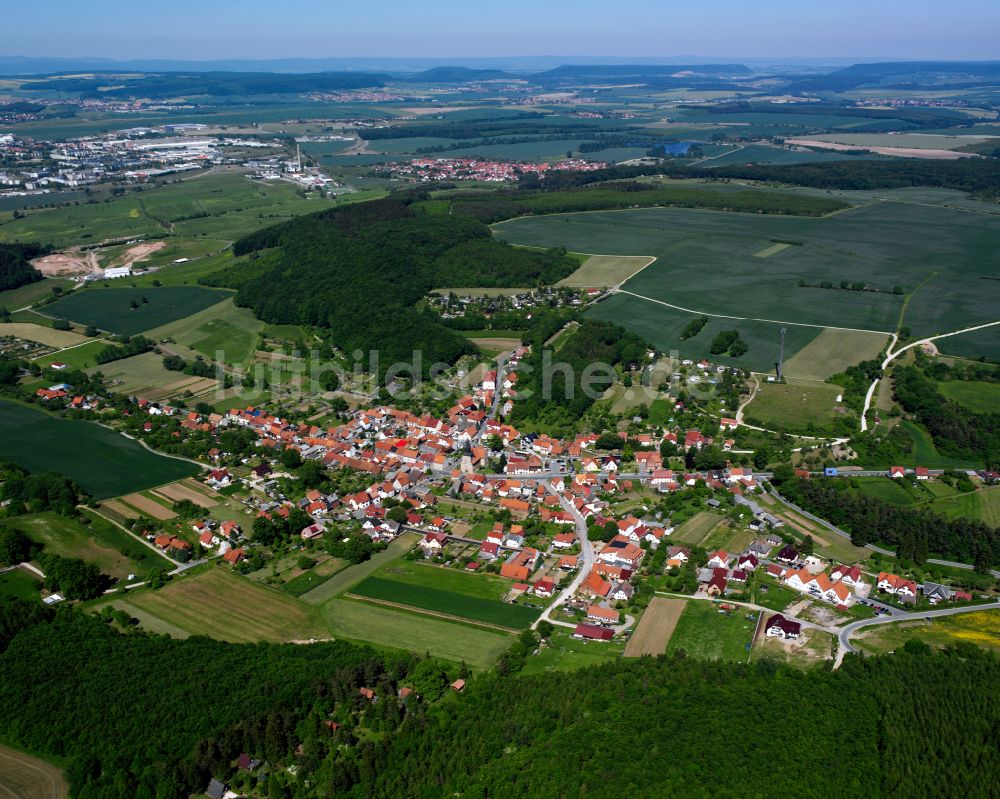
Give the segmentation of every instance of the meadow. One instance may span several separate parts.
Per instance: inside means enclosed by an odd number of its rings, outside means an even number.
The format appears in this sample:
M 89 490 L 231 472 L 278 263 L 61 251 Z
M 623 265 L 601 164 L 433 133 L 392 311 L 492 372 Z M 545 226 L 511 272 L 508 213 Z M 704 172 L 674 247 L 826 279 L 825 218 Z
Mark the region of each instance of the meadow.
M 949 518 L 966 518 L 975 521 L 981 521 L 993 528 L 1000 528 L 1000 487 L 988 487 L 973 492 L 941 497 L 932 500 L 927 504 L 928 508 Z
M 700 545 L 708 537 L 712 530 L 723 518 L 720 514 L 709 511 L 702 511 L 678 527 L 671 540 L 693 545 Z
M 783 363 L 783 374 L 789 379 L 793 378 L 815 380 L 824 380 L 833 375 L 843 371 L 848 367 L 862 361 L 876 358 L 889 343 L 890 337 L 882 334 L 859 331 L 836 330 L 827 328 Z
M 590 312 L 602 318 L 617 318 L 628 328 L 646 336 L 659 347 L 668 349 L 679 341 L 659 328 L 674 330 L 686 322 L 685 314 L 714 314 L 736 318 L 712 320 L 738 329 L 763 320 L 788 325 L 790 335 L 801 324 L 888 332 L 907 324 L 915 335 L 928 335 L 994 320 L 1000 301 L 1000 281 L 978 279 L 991 276 L 990 255 L 1000 238 L 1000 218 L 953 208 L 915 205 L 887 190 L 882 200 L 820 218 L 736 213 L 698 209 L 662 208 L 563 214 L 515 219 L 495 226 L 497 236 L 517 245 L 560 246 L 579 252 L 657 256 L 657 260 L 624 285 L 626 291 L 684 309 L 680 312 L 652 302 L 643 311 L 638 297 L 613 297 Z M 809 327 L 813 334 L 786 341 L 786 357 L 792 356 L 820 331 Z M 797 243 L 763 260 L 754 256 L 777 242 Z M 993 342 L 982 340 L 983 355 L 1000 355 L 1000 337 L 993 335 Z M 825 280 L 833 286 L 863 282 L 872 291 L 817 287 Z M 744 360 L 760 360 L 746 334 L 750 349 Z M 679 348 L 694 352 L 698 336 Z
M 935 648 L 942 648 L 960 643 L 970 643 L 1000 654 L 1000 611 L 985 610 L 925 621 L 906 622 L 880 625 L 863 631 L 853 642 L 866 653 L 881 654 L 899 649 L 909 640 L 915 638 Z
M 161 356 L 154 352 L 148 352 L 138 355 L 90 368 L 88 374 L 101 373 L 107 386 L 117 393 L 137 396 L 152 401 L 157 401 L 181 394 L 188 390 L 198 394 L 219 385 L 214 379 L 189 376 L 181 372 L 167 370 L 163 365 Z
M 189 348 L 209 360 L 215 360 L 218 352 L 224 353 L 222 359 L 226 364 L 244 364 L 255 351 L 264 323 L 254 318 L 251 309 L 235 307 L 232 297 L 228 297 L 221 302 L 174 321 L 147 331 L 147 336 L 155 341 L 170 339 Z
M 618 285 L 649 264 L 650 259 L 642 256 L 622 256 L 594 255 L 586 258 L 579 268 L 567 277 L 560 281 L 555 285 L 579 288 L 602 287 Z
M 41 581 L 37 576 L 24 569 L 17 568 L 12 570 L 0 573 L 0 597 L 13 597 L 25 600 L 40 600 Z
M 90 325 L 115 334 L 131 336 L 180 320 L 220 302 L 230 296 L 228 292 L 192 286 L 154 288 L 114 288 L 77 291 L 45 307 L 45 314 L 52 317 L 65 318 L 83 325 Z M 135 308 L 131 307 L 133 302 L 139 305 Z
M 0 456 L 34 472 L 56 471 L 76 481 L 94 498 L 103 499 L 167 483 L 198 472 L 198 467 L 185 461 L 156 454 L 141 447 L 138 443 L 93 422 L 57 419 L 34 408 L 0 399 Z
M 565 672 L 602 664 L 619 658 L 623 653 L 623 644 L 619 641 L 604 642 L 579 640 L 572 637 L 572 630 L 557 627 L 546 643 L 528 658 L 521 673 L 525 675 L 541 674 L 554 671 Z
M 837 417 L 835 409 L 839 407 L 835 399 L 843 390 L 838 386 L 810 381 L 798 381 L 790 378 L 784 383 L 763 383 L 755 397 L 745 409 L 744 416 L 748 423 L 780 431 L 809 432 L 827 430 Z
M 722 613 L 715 602 L 690 600 L 682 613 L 667 647 L 667 655 L 674 655 L 683 650 L 688 657 L 707 660 L 746 661 L 748 657 L 748 647 L 757 622 L 745 618 L 746 610 L 739 608 L 728 613 Z
M 938 390 L 947 397 L 969 410 L 975 413 L 987 414 L 1000 412 L 1000 383 L 994 383 L 967 381 L 949 381 L 938 383 Z

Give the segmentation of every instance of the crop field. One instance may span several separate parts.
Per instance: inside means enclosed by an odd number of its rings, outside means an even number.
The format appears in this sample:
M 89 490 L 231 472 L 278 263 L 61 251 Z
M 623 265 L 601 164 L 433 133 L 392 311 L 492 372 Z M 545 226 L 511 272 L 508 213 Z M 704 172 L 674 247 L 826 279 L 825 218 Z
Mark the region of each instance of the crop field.
M 226 297 L 223 301 L 187 316 L 148 331 L 147 336 L 155 341 L 169 338 L 189 348 L 211 360 L 216 360 L 217 353 L 223 353 L 222 360 L 230 364 L 242 364 L 253 354 L 264 324 L 255 318 L 251 309 L 235 307 L 232 297 Z
M 625 648 L 624 655 L 628 657 L 638 657 L 644 655 L 656 656 L 664 654 L 671 637 L 687 604 L 686 600 L 654 597 L 650 602 Z
M 695 164 L 706 169 L 718 166 L 753 163 L 758 164 L 793 164 L 854 159 L 858 157 L 845 153 L 797 150 L 754 144 L 739 149 L 733 148 L 712 158 Z
M 437 588 L 412 584 L 373 576 L 368 578 L 351 589 L 351 593 L 358 596 L 407 606 L 432 612 L 514 629 L 522 629 L 530 626 L 541 613 L 537 610 L 517 605 L 510 605 L 495 599 L 489 599 Z
M 586 259 L 576 271 L 555 285 L 579 288 L 606 287 L 620 284 L 641 269 L 647 266 L 650 262 L 650 258 L 639 256 L 622 256 L 592 255 Z
M 96 354 L 109 345 L 106 340 L 87 339 L 86 343 L 63 350 L 35 359 L 38 364 L 44 367 L 57 362 L 64 363 L 73 368 L 86 369 L 97 365 Z
M 187 500 L 204 508 L 211 508 L 219 504 L 221 498 L 218 493 L 192 480 L 183 481 L 159 487 L 156 492 L 172 502 Z
M 877 357 L 891 339 L 883 334 L 860 331 L 825 329 L 815 338 L 784 363 L 783 374 L 789 378 L 816 380 L 824 380 L 833 375 L 842 372 L 849 366 Z
M 46 278 L 17 288 L 4 291 L 0 291 L 0 306 L 13 310 L 23 308 L 45 297 L 50 296 L 52 289 L 57 287 L 67 290 L 73 287 L 73 282 L 66 280 Z
M 155 454 L 143 448 L 137 443 L 95 423 L 83 421 L 57 419 L 32 408 L 0 399 L 0 457 L 12 461 L 33 472 L 57 471 L 76 481 L 95 499 L 104 499 L 176 480 L 197 472 L 198 467 L 188 462 Z
M 987 355 L 995 359 L 1000 358 L 1000 327 L 992 327 L 959 335 L 937 340 L 935 343 L 942 354 L 978 359 L 982 355 Z
M 176 517 L 176 513 L 162 503 L 143 495 L 139 493 L 131 493 L 121 497 L 120 500 L 140 512 L 141 514 L 153 519 L 162 520 L 168 520 Z
M 510 588 L 510 581 L 495 575 L 481 574 L 473 574 L 455 569 L 438 567 L 400 559 L 387 564 L 378 570 L 373 576 L 385 580 L 390 580 L 415 586 L 439 589 L 466 596 L 498 601 L 506 595 Z
M 162 589 L 130 592 L 128 601 L 133 605 L 193 635 L 203 635 L 220 640 L 232 642 L 272 641 L 277 642 L 327 638 L 329 635 L 316 610 L 282 593 L 226 571 L 223 566 L 209 569 L 194 576 L 175 579 Z
M 59 331 L 51 328 L 36 324 L 20 322 L 9 322 L 0 327 L 0 335 L 15 337 L 44 344 L 52 347 L 63 348 L 81 344 L 91 341 L 86 336 L 72 331 Z
M 757 622 L 746 619 L 746 609 L 739 608 L 728 613 L 722 613 L 714 602 L 689 600 L 668 644 L 667 655 L 673 655 L 683 650 L 688 657 L 706 660 L 747 661 L 748 647 Z
M 143 289 L 131 288 L 91 289 L 76 292 L 46 307 L 45 314 L 52 317 L 65 318 L 83 325 L 90 325 L 117 334 L 130 336 L 174 322 L 218 303 L 228 297 L 228 293 L 205 288 L 181 286 Z M 138 307 L 132 309 L 131 302 L 137 303 Z
M 414 533 L 404 533 L 392 541 L 385 550 L 372 556 L 369 560 L 348 567 L 314 589 L 303 594 L 301 600 L 312 605 L 319 605 L 341 594 L 377 571 L 383 566 L 393 561 L 413 547 L 420 537 Z
M 0 796 L 16 799 L 65 799 L 68 795 L 68 787 L 61 771 L 50 763 L 0 744 Z
M 252 181 L 241 174 L 229 172 L 200 175 L 100 202 L 49 209 L 28 210 L 22 219 L 10 221 L 0 227 L 0 240 L 48 243 L 61 247 L 79 244 L 95 244 L 108 240 L 173 235 L 183 238 L 204 236 L 219 239 L 234 239 L 243 234 L 297 215 L 319 210 L 333 204 L 331 200 L 301 198 L 292 183 Z
M 827 429 L 835 419 L 838 406 L 836 398 L 843 390 L 838 386 L 810 381 L 800 381 L 789 378 L 785 383 L 763 383 L 757 394 L 743 412 L 748 423 L 777 430 L 797 431 L 820 430 Z
M 328 558 L 315 566 L 287 580 L 281 587 L 283 591 L 293 596 L 298 597 L 315 588 L 340 571 L 347 567 L 347 561 L 336 558 Z
M 624 290 L 683 309 L 681 313 L 738 317 L 715 320 L 742 331 L 746 320 L 786 323 L 790 334 L 803 324 L 887 332 L 895 329 L 908 299 L 902 321 L 916 335 L 928 335 L 995 320 L 1000 300 L 1000 281 L 978 279 L 991 276 L 990 255 L 1000 238 L 1000 218 L 943 207 L 927 207 L 892 201 L 894 193 L 880 192 L 886 199 L 820 218 L 735 213 L 695 209 L 667 208 L 563 214 L 520 218 L 496 226 L 497 235 L 512 243 L 542 247 L 561 246 L 580 252 L 657 256 L 657 260 L 624 285 Z M 602 318 L 615 318 L 666 350 L 677 340 L 658 330 L 687 321 L 662 304 L 642 310 L 637 297 L 626 303 L 618 295 L 591 311 Z M 777 242 L 797 243 L 763 260 L 754 255 Z M 814 328 L 812 336 L 786 342 L 786 356 L 792 356 L 820 331 Z M 995 336 L 991 350 L 981 354 L 1000 354 L 1000 337 Z M 743 359 L 756 358 L 754 343 L 744 334 L 751 350 Z M 867 290 L 851 290 L 852 283 L 864 284 Z M 690 350 L 700 336 L 680 347 Z M 818 288 L 826 280 L 832 288 Z
M 99 371 L 104 377 L 106 382 L 115 392 L 130 395 L 135 395 L 153 401 L 181 394 L 188 389 L 197 394 L 216 385 L 216 381 L 210 378 L 203 378 L 187 375 L 182 372 L 170 371 L 163 366 L 162 357 L 154 352 L 147 352 L 141 354 L 102 365 L 88 370 L 92 374 Z
M 716 525 L 724 518 L 719 514 L 708 511 L 702 511 L 678 527 L 672 536 L 672 540 L 694 545 L 700 545 L 708 536 Z
M 950 381 L 937 384 L 940 392 L 960 405 L 976 413 L 995 413 L 1000 412 L 1000 383 L 975 382 L 971 381 Z
M 465 662 L 477 668 L 487 668 L 512 644 L 513 638 L 510 634 L 486 628 L 473 626 L 357 601 L 337 599 L 322 607 L 323 618 L 330 631 L 335 637 L 370 643 L 376 646 L 423 652 L 455 662 Z

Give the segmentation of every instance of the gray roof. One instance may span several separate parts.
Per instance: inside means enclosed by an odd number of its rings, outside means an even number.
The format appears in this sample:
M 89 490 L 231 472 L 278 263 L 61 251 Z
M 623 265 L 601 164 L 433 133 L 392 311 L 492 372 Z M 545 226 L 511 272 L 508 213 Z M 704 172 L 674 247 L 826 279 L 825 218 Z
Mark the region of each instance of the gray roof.
M 205 794 L 213 799 L 222 799 L 227 789 L 225 784 L 213 778 L 210 782 L 205 792 Z

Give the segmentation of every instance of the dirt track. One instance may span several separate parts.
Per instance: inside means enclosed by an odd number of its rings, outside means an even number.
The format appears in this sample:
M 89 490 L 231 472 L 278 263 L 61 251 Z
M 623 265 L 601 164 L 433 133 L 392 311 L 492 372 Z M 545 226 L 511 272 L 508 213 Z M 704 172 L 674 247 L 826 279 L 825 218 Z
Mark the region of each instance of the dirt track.
M 37 270 L 47 277 L 67 277 L 103 273 L 96 251 L 92 250 L 81 252 L 75 248 L 63 252 L 53 253 L 37 259 L 32 263 Z

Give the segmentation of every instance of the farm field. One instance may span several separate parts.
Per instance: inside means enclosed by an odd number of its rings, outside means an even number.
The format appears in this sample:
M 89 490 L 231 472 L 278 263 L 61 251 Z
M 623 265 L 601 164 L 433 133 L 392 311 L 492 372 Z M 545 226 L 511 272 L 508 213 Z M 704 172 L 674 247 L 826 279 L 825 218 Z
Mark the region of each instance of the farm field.
M 723 519 L 722 515 L 708 511 L 702 511 L 687 521 L 680 525 L 671 538 L 676 541 L 699 546 L 708 536 L 716 525 Z
M 866 653 L 881 654 L 899 649 L 911 638 L 916 638 L 935 648 L 942 648 L 960 643 L 970 643 L 1000 654 L 1000 611 L 984 610 L 935 619 L 929 622 L 922 620 L 879 625 L 860 632 L 852 642 Z
M 726 315 L 750 319 L 878 331 L 894 331 L 907 295 L 911 295 L 903 322 L 917 335 L 929 335 L 995 319 L 995 310 L 1000 304 L 1000 282 L 977 279 L 989 275 L 989 253 L 1000 238 L 1000 218 L 948 208 L 910 204 L 904 194 L 893 203 L 894 191 L 879 192 L 885 199 L 822 218 L 732 213 L 697 209 L 665 208 L 559 214 L 515 219 L 495 226 L 496 235 L 512 243 L 533 246 L 562 246 L 578 252 L 656 256 L 657 260 L 624 285 L 625 290 L 697 313 Z M 594 309 L 603 318 L 616 317 L 638 333 L 655 332 L 657 321 L 638 319 L 635 303 L 624 308 L 618 296 Z M 813 288 L 821 282 L 862 282 L 875 291 Z M 646 314 L 663 316 L 662 327 L 675 324 L 669 308 L 653 304 Z M 762 260 L 754 255 L 777 242 L 797 243 Z M 786 355 L 791 356 L 809 341 L 786 341 Z M 649 338 L 661 348 L 670 338 L 662 333 Z M 1000 354 L 1000 340 L 982 355 Z M 742 328 L 742 320 L 725 320 L 729 327 Z M 903 296 L 891 293 L 896 286 L 903 288 Z
M 0 335 L 15 337 L 44 344 L 52 347 L 63 348 L 87 343 L 92 340 L 81 334 L 71 331 L 59 331 L 42 325 L 22 322 L 7 322 L 0 327 Z
M 916 500 L 912 493 L 902 486 L 898 481 L 880 477 L 860 477 L 851 479 L 851 485 L 862 494 L 890 504 L 903 506 L 913 504 Z
M 428 651 L 432 655 L 456 662 L 464 661 L 475 667 L 486 668 L 514 641 L 510 634 L 376 605 L 343 599 L 336 599 L 322 607 L 323 618 L 333 636 L 372 644 L 376 646 L 404 649 L 420 652 Z
M 756 396 L 744 410 L 744 418 L 748 423 L 780 431 L 816 432 L 828 429 L 838 416 L 835 410 L 839 407 L 835 399 L 843 392 L 840 387 L 824 383 L 809 381 L 799 381 L 789 377 L 785 383 L 763 383 Z
M 198 467 L 188 462 L 155 454 L 142 448 L 139 444 L 95 423 L 81 421 L 57 419 L 32 408 L 5 400 L 0 400 L 0 456 L 34 472 L 55 470 L 76 481 L 96 499 L 104 499 L 166 483 L 198 472 Z
M 330 558 L 319 563 L 310 569 L 290 579 L 281 586 L 282 590 L 291 595 L 297 597 L 317 587 L 334 575 L 348 566 L 346 561 L 336 558 Z
M 237 308 L 230 297 L 216 304 L 178 320 L 148 331 L 146 336 L 157 341 L 169 338 L 189 348 L 211 360 L 215 360 L 218 352 L 224 353 L 222 360 L 228 364 L 243 364 L 253 353 L 265 323 L 254 318 L 252 310 L 245 308 Z
M 73 368 L 86 369 L 97 365 L 96 358 L 97 353 L 110 345 L 106 340 L 100 340 L 88 339 L 86 343 L 63 350 L 35 359 L 39 365 L 45 367 L 57 362 L 64 363 Z
M 572 638 L 572 630 L 557 627 L 549 639 L 548 644 L 540 648 L 538 654 L 529 656 L 521 673 L 525 675 L 533 675 L 555 671 L 566 672 L 603 664 L 621 657 L 623 653 L 622 643 L 616 639 L 610 642 L 584 641 Z
M 824 380 L 858 363 L 877 357 L 891 339 L 886 335 L 861 331 L 852 331 L 825 329 L 815 338 L 784 363 L 783 374 L 789 378 Z
M 194 377 L 180 372 L 167 370 L 162 363 L 163 357 L 152 351 L 94 367 L 88 370 L 89 375 L 99 372 L 104 376 L 106 383 L 114 392 L 129 395 L 135 395 L 151 401 L 156 401 L 180 394 L 187 390 L 197 394 L 217 385 L 217 381 L 211 378 Z
M 510 589 L 511 581 L 498 576 L 485 574 L 473 574 L 463 571 L 399 559 L 383 566 L 372 576 L 384 580 L 389 580 L 415 586 L 439 589 L 461 595 L 490 600 L 501 600 Z
M 979 488 L 976 492 L 934 499 L 926 507 L 949 518 L 964 518 L 976 521 L 981 521 L 993 528 L 1000 527 L 1000 487 Z
M 0 291 L 0 307 L 5 307 L 11 310 L 20 309 L 51 295 L 52 289 L 58 287 L 68 291 L 75 285 L 70 281 L 66 280 L 46 278 L 17 288 L 4 291 Z
M 689 600 L 679 620 L 667 648 L 667 655 L 673 655 L 682 650 L 689 657 L 708 660 L 746 661 L 748 657 L 747 646 L 750 642 L 757 622 L 745 618 L 746 610 L 739 608 L 727 614 L 719 611 L 716 602 Z
M 351 594 L 360 597 L 398 604 L 439 614 L 443 614 L 513 629 L 523 629 L 528 627 L 540 616 L 540 611 L 522 606 L 506 604 L 496 599 L 489 599 L 449 590 L 371 576 L 352 588 Z
M 68 795 L 68 787 L 61 771 L 50 763 L 6 746 L 0 745 L 0 796 L 16 799 L 65 799 Z
M 94 244 L 113 239 L 176 236 L 181 238 L 200 237 L 234 239 L 244 234 L 297 215 L 320 210 L 333 204 L 331 200 L 299 197 L 293 184 L 280 181 L 269 182 L 253 181 L 234 171 L 199 175 L 101 202 L 51 209 L 28 210 L 22 219 L 10 221 L 0 227 L 0 240 L 48 243 L 61 247 L 79 244 Z
M 687 604 L 686 600 L 655 597 L 649 603 L 624 650 L 625 657 L 638 657 L 644 655 L 658 656 L 664 654 L 680 618 Z
M 223 567 L 212 567 L 194 576 L 175 579 L 162 589 L 135 591 L 129 594 L 129 603 L 193 635 L 204 635 L 220 640 L 232 642 L 270 641 L 279 642 L 328 638 L 328 633 L 316 610 L 276 590 L 266 588 L 255 582 L 232 574 Z
M 374 573 L 381 567 L 394 560 L 414 546 L 420 537 L 414 533 L 404 533 L 392 541 L 385 550 L 372 556 L 368 561 L 348 567 L 314 589 L 303 594 L 300 599 L 311 605 L 319 605 L 337 596 Z
M 650 262 L 650 258 L 639 256 L 625 256 L 591 255 L 581 265 L 577 270 L 567 277 L 559 281 L 556 285 L 578 288 L 605 287 L 616 285 L 623 282 L 639 270 L 647 266 Z
M 131 336 L 180 320 L 220 302 L 230 296 L 227 292 L 192 286 L 147 288 L 130 288 L 86 289 L 74 293 L 45 307 L 45 314 L 50 317 L 65 318 L 83 325 L 93 325 L 99 329 L 117 334 Z M 133 301 L 140 305 L 134 309 L 130 306 Z
M 898 427 L 909 434 L 914 443 L 910 462 L 902 465 L 921 465 L 930 468 L 975 468 L 982 465 L 973 461 L 969 461 L 942 455 L 937 450 L 929 434 L 923 428 L 908 420 L 903 420 Z
M 949 381 L 937 383 L 939 391 L 947 397 L 967 409 L 976 413 L 995 413 L 1000 412 L 1000 383 L 977 382 L 971 381 Z

